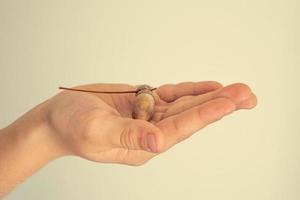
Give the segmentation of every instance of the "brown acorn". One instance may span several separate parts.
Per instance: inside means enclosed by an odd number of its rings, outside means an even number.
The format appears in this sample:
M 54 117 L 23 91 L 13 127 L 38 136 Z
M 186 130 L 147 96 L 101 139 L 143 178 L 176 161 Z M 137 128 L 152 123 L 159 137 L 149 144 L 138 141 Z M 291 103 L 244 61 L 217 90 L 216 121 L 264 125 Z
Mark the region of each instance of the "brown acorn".
M 84 92 L 96 93 L 107 94 L 116 94 L 135 93 L 136 98 L 133 103 L 133 107 L 132 116 L 135 119 L 140 119 L 148 121 L 151 119 L 154 112 L 155 100 L 154 96 L 152 91 L 156 89 L 157 88 L 152 88 L 148 85 L 141 85 L 137 87 L 137 90 L 123 91 L 108 91 L 88 90 L 76 88 L 59 87 L 59 89 L 69 90 L 73 91 Z
M 132 115 L 134 119 L 142 119 L 148 121 L 150 120 L 153 114 L 154 110 L 155 103 L 155 99 L 151 90 L 151 87 L 147 85 L 141 85 L 137 87 L 136 97 L 133 104 L 133 111 Z

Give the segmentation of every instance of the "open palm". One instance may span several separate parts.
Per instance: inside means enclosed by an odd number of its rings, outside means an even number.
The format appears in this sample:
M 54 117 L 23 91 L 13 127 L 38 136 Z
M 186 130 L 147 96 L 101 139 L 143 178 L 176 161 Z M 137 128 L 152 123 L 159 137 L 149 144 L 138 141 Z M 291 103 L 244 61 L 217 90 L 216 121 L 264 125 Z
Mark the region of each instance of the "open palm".
M 52 130 L 57 133 L 58 138 L 62 138 L 62 143 L 69 154 L 74 154 L 93 161 L 104 162 L 120 163 L 132 165 L 141 165 L 156 155 L 166 150 L 177 143 L 187 138 L 202 128 L 209 124 L 238 109 L 246 109 L 253 108 L 256 104 L 256 97 L 251 91 L 249 87 L 243 84 L 233 84 L 223 88 L 219 83 L 210 81 L 208 82 L 186 82 L 173 85 L 174 84 L 163 85 L 157 88 L 154 92 L 156 102 L 153 116 L 150 122 L 143 120 L 132 119 L 132 110 L 135 94 L 98 94 L 68 91 L 64 91 L 53 97 L 51 102 L 52 106 L 50 114 L 50 122 Z M 93 84 L 75 87 L 88 90 L 115 91 L 135 90 L 136 87 L 125 84 Z

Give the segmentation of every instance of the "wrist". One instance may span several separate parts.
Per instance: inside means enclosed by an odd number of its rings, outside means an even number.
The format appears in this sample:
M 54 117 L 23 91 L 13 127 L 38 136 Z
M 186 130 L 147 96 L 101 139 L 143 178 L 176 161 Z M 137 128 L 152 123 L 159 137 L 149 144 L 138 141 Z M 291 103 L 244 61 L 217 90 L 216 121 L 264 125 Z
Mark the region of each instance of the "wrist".
M 38 158 L 43 156 L 44 162 L 49 161 L 66 154 L 65 150 L 62 147 L 59 140 L 55 134 L 51 129 L 48 124 L 47 118 L 48 108 L 47 102 L 44 102 L 31 110 L 4 129 L 3 132 L 13 138 L 15 143 L 16 148 L 22 149 L 29 154 L 35 155 L 37 159 Z
M 43 103 L 31 110 L 4 129 L 0 130 L 0 158 L 1 162 L 0 167 L 0 198 L 10 191 L 10 190 L 49 162 L 65 154 L 64 151 L 52 136 L 52 132 L 49 129 L 48 123 L 45 117 L 47 112 L 45 104 Z

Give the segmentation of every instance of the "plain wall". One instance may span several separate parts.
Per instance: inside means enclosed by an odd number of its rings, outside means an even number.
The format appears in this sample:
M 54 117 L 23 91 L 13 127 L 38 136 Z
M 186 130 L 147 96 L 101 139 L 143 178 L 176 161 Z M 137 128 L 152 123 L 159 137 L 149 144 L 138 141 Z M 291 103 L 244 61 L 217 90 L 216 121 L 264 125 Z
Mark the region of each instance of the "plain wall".
M 132 167 L 123 165 L 94 163 L 75 157 L 67 157 L 56 160 L 43 168 L 18 187 L 5 198 L 9 200 L 98 199 L 118 200 L 123 199 L 166 200 L 196 199 L 215 200 L 300 200 L 300 135 L 299 108 L 300 44 L 299 40 L 300 30 L 300 3 L 296 0 L 214 0 L 210 1 L 138 0 L 84 1 L 68 0 L 29 0 L 25 1 L 9 0 L 0 0 L 0 127 L 6 126 L 37 104 L 56 94 L 59 86 L 73 86 L 90 83 L 123 83 L 138 84 L 145 83 L 155 86 L 167 83 L 177 83 L 183 81 L 217 80 L 225 85 L 236 82 L 244 82 L 250 85 L 258 98 L 258 106 L 252 111 L 240 111 L 200 131 L 185 141 L 140 167 Z

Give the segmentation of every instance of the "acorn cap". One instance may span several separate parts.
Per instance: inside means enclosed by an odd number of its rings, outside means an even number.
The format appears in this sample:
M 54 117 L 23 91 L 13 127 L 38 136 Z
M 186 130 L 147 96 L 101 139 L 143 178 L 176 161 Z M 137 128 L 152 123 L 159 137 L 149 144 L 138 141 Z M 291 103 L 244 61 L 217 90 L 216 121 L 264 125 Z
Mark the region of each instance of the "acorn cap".
M 139 85 L 137 88 L 136 92 L 136 96 L 142 93 L 146 93 L 151 95 L 152 97 L 153 95 L 151 89 L 152 89 L 151 86 L 145 84 L 143 85 Z

